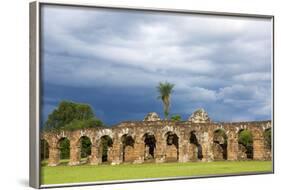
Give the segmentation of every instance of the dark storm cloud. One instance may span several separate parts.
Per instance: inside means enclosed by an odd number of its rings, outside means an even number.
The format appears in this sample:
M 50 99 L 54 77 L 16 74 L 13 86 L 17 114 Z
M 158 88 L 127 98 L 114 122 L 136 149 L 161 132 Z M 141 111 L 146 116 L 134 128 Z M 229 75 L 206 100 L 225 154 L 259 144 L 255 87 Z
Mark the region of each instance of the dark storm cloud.
M 102 118 L 107 124 L 113 124 L 125 120 L 141 120 L 147 112 L 154 111 L 162 113 L 162 103 L 156 99 L 157 95 L 155 87 L 160 81 L 167 81 L 176 84 L 172 100 L 172 114 L 181 114 L 184 119 L 199 107 L 204 107 L 214 120 L 234 121 L 241 120 L 248 120 L 271 119 L 271 21 L 264 19 L 242 18 L 209 16 L 144 13 L 132 11 L 107 10 L 46 6 L 43 9 L 43 42 L 42 53 L 43 57 L 44 105 L 44 118 L 63 99 L 90 103 L 95 110 L 98 117 Z

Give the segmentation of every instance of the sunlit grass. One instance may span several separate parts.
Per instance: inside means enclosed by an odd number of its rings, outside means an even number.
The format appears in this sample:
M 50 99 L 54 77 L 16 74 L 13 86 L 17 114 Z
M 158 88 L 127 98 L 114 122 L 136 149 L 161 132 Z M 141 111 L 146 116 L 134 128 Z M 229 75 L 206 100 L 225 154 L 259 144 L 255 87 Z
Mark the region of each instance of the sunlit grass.
M 110 165 L 104 165 L 92 166 L 87 164 L 76 166 L 68 166 L 67 164 L 68 160 L 62 160 L 61 165 L 54 167 L 50 167 L 46 166 L 46 161 L 43 162 L 42 171 L 42 184 L 57 184 L 68 183 L 89 182 L 113 180 L 118 180 L 137 179 L 169 177 L 190 176 L 195 176 L 217 174 L 236 174 L 244 172 L 268 172 L 272 171 L 272 161 L 239 161 L 233 162 L 229 161 L 215 162 L 199 162 L 177 163 L 167 163 L 157 164 L 153 163 L 141 164 L 124 164 L 112 166 Z

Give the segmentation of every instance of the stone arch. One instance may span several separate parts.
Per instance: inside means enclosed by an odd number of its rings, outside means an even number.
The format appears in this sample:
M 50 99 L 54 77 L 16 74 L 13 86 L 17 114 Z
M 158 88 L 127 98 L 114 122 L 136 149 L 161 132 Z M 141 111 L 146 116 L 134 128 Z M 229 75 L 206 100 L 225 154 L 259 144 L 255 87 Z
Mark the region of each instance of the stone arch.
M 227 136 L 226 132 L 223 128 L 219 128 L 219 129 L 214 130 L 213 137 L 213 152 L 214 160 L 227 160 Z
M 202 146 L 199 142 L 196 134 L 196 130 L 195 132 L 194 130 L 190 132 L 189 137 L 189 159 L 192 161 L 202 160 L 203 157 Z
M 247 128 L 243 128 L 238 131 L 238 159 L 240 160 L 244 160 L 253 159 L 254 152 L 253 147 L 253 135 L 252 131 L 251 131 Z
M 171 134 L 175 134 L 178 139 L 175 156 L 173 160 L 179 160 L 180 162 L 201 160 L 204 161 L 213 160 L 213 144 L 223 144 L 216 140 L 213 135 L 217 129 L 225 129 L 227 137 L 227 160 L 240 160 L 238 151 L 239 147 L 243 147 L 238 141 L 238 133 L 244 130 L 251 130 L 253 138 L 252 146 L 253 158 L 255 160 L 271 159 L 270 149 L 267 157 L 265 141 L 265 132 L 271 128 L 270 122 L 248 122 L 213 124 L 200 124 L 184 123 L 162 122 L 152 122 L 125 123 L 121 124 L 117 127 L 111 129 L 103 128 L 96 128 L 81 130 L 53 132 L 46 132 L 42 133 L 40 138 L 47 140 L 49 147 L 49 155 L 48 166 L 55 166 L 59 164 L 61 154 L 62 157 L 62 152 L 59 145 L 64 138 L 70 139 L 70 160 L 69 165 L 76 165 L 80 163 L 80 150 L 79 139 L 83 136 L 91 137 L 92 145 L 90 163 L 96 165 L 102 163 L 102 156 L 99 149 L 100 145 L 100 138 L 106 135 L 110 136 L 113 140 L 112 153 L 112 160 L 111 164 L 119 164 L 123 161 L 138 163 L 143 163 L 145 156 L 145 149 L 150 143 L 146 142 L 145 134 L 150 135 L 154 135 L 156 139 L 156 143 L 154 152 L 155 162 L 159 163 L 167 161 L 169 161 L 167 148 L 176 143 L 167 143 L 169 138 L 166 138 Z M 245 159 L 252 158 L 246 154 Z M 110 150 L 107 157 L 110 158 Z M 128 143 L 130 138 L 132 143 Z
M 69 162 L 70 156 L 70 140 L 66 137 L 62 137 L 58 140 L 57 147 L 58 145 L 59 155 L 59 163 L 61 164 L 65 164 Z
M 100 137 L 99 142 L 99 156 L 102 163 L 104 163 L 111 162 L 112 160 L 112 153 L 113 141 L 111 136 L 107 135 L 104 135 Z
M 112 129 L 100 129 L 102 130 L 98 130 L 95 135 L 97 137 L 94 137 L 98 140 L 100 140 L 102 137 L 107 136 L 111 138 L 112 140 L 113 138 L 113 134 Z
M 47 140 L 43 139 L 41 139 L 40 142 L 40 157 L 41 161 L 43 161 L 49 159 L 49 144 Z
M 267 160 L 271 160 L 272 154 L 272 133 L 271 128 L 266 128 L 268 129 L 265 129 L 263 134 L 264 136 L 264 150 L 265 148 L 264 152 L 265 151 L 264 159 Z
M 271 128 L 268 128 L 264 130 L 264 136 L 265 144 L 265 148 L 271 150 L 272 139 L 271 136 L 272 135 Z
M 171 131 L 167 131 L 165 135 L 166 144 L 165 155 L 165 160 L 169 162 L 170 161 L 178 161 L 179 157 L 179 136 L 175 133 Z
M 71 135 L 72 137 L 71 133 L 73 132 L 67 131 L 60 131 L 59 133 L 55 134 L 56 138 L 58 141 L 59 142 L 61 140 L 66 139 L 70 141 L 71 141 Z
M 162 129 L 161 130 L 161 136 L 164 140 L 166 137 L 167 133 L 172 133 L 179 137 L 180 135 L 180 133 L 178 129 L 173 126 L 169 126 L 167 125 Z
M 92 144 L 91 138 L 87 137 L 89 136 L 84 135 L 80 137 L 78 143 L 78 149 L 80 153 L 79 155 L 80 161 L 80 163 L 88 163 L 89 161 L 89 157 L 91 156 L 91 152 Z
M 135 141 L 133 137 L 131 136 L 133 135 L 128 134 L 124 134 L 124 136 L 123 134 L 121 138 L 122 148 L 121 146 L 122 150 L 121 152 L 122 162 L 130 162 L 134 161 L 134 147 Z
M 143 135 L 142 140 L 144 143 L 144 159 L 145 161 L 154 160 L 155 156 L 156 143 L 156 139 L 153 133 L 148 132 Z

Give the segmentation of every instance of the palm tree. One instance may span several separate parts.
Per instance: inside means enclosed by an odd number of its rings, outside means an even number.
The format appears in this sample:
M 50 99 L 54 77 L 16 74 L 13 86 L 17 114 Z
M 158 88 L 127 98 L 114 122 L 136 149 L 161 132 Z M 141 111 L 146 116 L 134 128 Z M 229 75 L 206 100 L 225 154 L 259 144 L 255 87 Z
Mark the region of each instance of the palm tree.
M 170 98 L 172 91 L 172 90 L 175 85 L 167 82 L 163 83 L 161 81 L 157 87 L 157 89 L 160 95 L 157 98 L 162 100 L 164 108 L 164 111 L 165 119 L 167 119 L 169 114 L 170 104 Z

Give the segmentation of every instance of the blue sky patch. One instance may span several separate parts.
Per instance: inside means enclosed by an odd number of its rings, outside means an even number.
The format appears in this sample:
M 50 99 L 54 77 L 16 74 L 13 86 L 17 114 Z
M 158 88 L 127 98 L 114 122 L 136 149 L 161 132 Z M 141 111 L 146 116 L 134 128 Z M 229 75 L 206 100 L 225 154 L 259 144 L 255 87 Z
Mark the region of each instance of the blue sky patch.
M 148 12 L 137 11 L 56 6 L 44 5 L 42 11 L 42 41 L 42 117 L 44 122 L 61 100 L 68 100 L 86 103 L 91 105 L 97 117 L 101 119 L 108 125 L 113 125 L 125 120 L 142 120 L 148 112 L 156 112 L 163 118 L 162 102 L 157 99 L 156 85 L 160 82 L 168 81 L 176 85 L 171 100 L 171 114 L 179 114 L 186 120 L 194 110 L 203 107 L 214 121 L 229 121 L 264 120 L 271 119 L 271 61 L 272 47 L 271 42 L 272 24 L 270 19 L 264 19 L 218 16 Z

